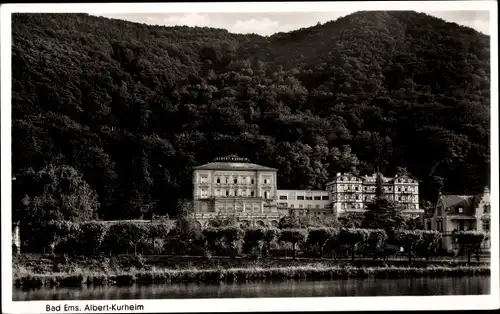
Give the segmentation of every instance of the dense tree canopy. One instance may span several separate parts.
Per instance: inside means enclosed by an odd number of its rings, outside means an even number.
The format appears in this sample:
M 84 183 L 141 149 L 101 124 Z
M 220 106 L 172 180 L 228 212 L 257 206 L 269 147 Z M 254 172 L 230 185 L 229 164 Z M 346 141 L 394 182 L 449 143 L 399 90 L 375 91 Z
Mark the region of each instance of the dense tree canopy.
M 470 193 L 481 190 L 489 179 L 489 118 L 490 94 L 489 37 L 473 30 L 420 13 L 389 11 L 385 12 L 358 12 L 328 23 L 268 37 L 232 34 L 222 29 L 152 26 L 79 14 L 15 14 L 12 20 L 13 39 L 12 54 L 13 176 L 20 176 L 30 168 L 36 173 L 48 166 L 72 165 L 97 195 L 100 218 L 142 217 L 151 212 L 177 214 L 179 200 L 191 198 L 191 168 L 222 155 L 235 154 L 248 157 L 254 162 L 278 168 L 278 186 L 283 189 L 321 188 L 334 173 L 342 171 L 372 172 L 380 164 L 380 170 L 390 175 L 402 166 L 421 181 L 421 199 L 436 198 L 438 188 L 454 193 Z M 25 196 L 36 197 L 36 190 L 14 191 L 13 207 L 20 207 Z

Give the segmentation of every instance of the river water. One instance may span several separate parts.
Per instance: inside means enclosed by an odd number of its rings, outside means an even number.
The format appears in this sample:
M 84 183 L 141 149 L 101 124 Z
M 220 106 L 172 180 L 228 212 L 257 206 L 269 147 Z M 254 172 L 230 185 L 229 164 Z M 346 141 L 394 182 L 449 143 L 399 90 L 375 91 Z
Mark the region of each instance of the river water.
M 129 287 L 118 287 L 114 286 L 102 287 L 66 288 L 44 288 L 32 290 L 13 289 L 13 301 L 46 300 L 85 300 L 102 299 L 106 300 L 119 299 L 165 299 L 210 298 L 253 298 L 276 297 L 305 297 L 364 296 L 418 296 L 441 295 L 482 295 L 490 293 L 490 276 L 475 276 L 472 277 L 418 278 L 384 279 L 351 279 L 327 281 L 298 281 L 272 282 L 262 282 L 239 284 L 222 284 L 218 285 L 190 284 L 153 285 L 145 286 L 134 285 Z

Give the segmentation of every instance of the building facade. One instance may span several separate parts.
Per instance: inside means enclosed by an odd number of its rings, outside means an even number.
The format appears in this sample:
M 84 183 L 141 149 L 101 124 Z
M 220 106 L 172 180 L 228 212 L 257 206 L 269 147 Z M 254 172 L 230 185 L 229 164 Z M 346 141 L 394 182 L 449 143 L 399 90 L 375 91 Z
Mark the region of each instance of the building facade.
M 288 210 L 288 212 L 292 211 L 299 216 L 307 216 L 307 215 L 319 217 L 331 216 L 333 213 L 330 192 L 322 190 L 277 190 L 278 198 L 278 208 Z
M 362 213 L 366 211 L 366 204 L 370 202 L 374 199 L 376 194 L 377 177 L 376 173 L 370 176 L 359 176 L 349 173 L 337 173 L 334 179 L 326 184 L 326 190 L 331 193 L 332 209 L 337 215 L 343 213 L 353 213 L 357 212 Z M 419 209 L 419 185 L 418 180 L 407 175 L 391 177 L 381 176 L 384 196 L 388 199 L 395 201 L 401 204 L 404 210 L 403 213 L 407 216 L 411 216 L 415 217 L 423 215 L 424 211 Z
M 216 159 L 212 162 L 194 168 L 193 179 L 193 205 L 196 219 L 203 225 L 217 216 L 228 217 L 233 217 L 242 223 L 249 225 L 277 225 L 280 215 L 277 206 L 277 169 L 250 163 L 249 159 L 233 156 Z
M 490 233 L 490 214 L 491 210 L 489 189 L 486 187 L 481 195 L 441 195 L 430 218 L 425 219 L 424 224 L 425 229 L 438 231 L 442 233 L 442 239 L 440 245 L 441 248 L 447 251 L 452 251 L 458 249 L 458 244 L 454 238 L 453 234 L 457 231 L 467 231 L 474 230 Z M 486 240 L 483 244 L 483 250 L 489 250 L 490 246 L 490 241 Z
M 334 180 L 327 183 L 325 190 L 277 190 L 277 169 L 251 163 L 248 159 L 234 156 L 217 158 L 212 162 L 195 167 L 193 174 L 193 194 L 194 216 L 203 227 L 208 221 L 217 217 L 232 217 L 242 225 L 253 225 L 264 226 L 277 225 L 280 218 L 288 214 L 292 211 L 299 216 L 314 216 L 319 218 L 336 215 L 346 212 L 364 212 L 366 204 L 375 198 L 376 182 L 376 175 L 360 177 L 349 173 L 337 173 Z M 418 216 L 423 215 L 423 211 L 419 209 L 418 180 L 406 175 L 391 178 L 382 176 L 384 193 L 387 198 L 402 203 L 405 215 L 412 216 Z

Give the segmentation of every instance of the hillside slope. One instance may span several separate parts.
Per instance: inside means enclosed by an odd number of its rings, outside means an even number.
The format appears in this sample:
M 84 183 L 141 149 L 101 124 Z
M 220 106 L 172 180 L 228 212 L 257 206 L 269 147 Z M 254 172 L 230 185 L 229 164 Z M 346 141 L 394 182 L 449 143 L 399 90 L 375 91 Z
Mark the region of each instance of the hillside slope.
M 489 36 L 417 12 L 386 12 L 359 12 L 322 25 L 267 37 L 231 34 L 221 29 L 151 26 L 79 14 L 25 14 L 13 16 L 12 81 L 13 99 L 13 172 L 19 179 L 14 187 L 14 208 L 22 208 L 20 201 L 24 196 L 41 195 L 32 179 L 34 173 L 49 165 L 72 165 L 97 194 L 100 206 L 98 214 L 104 218 L 137 217 L 154 208 L 156 212 L 174 214 L 179 200 L 190 197 L 192 167 L 217 157 L 234 153 L 251 158 L 255 162 L 279 168 L 279 188 L 321 188 L 334 172 L 356 170 L 362 174 L 373 171 L 378 164 L 387 174 L 394 174 L 397 167 L 404 167 L 421 180 L 421 198 L 432 201 L 441 185 L 446 193 L 471 193 L 479 191 L 489 180 Z

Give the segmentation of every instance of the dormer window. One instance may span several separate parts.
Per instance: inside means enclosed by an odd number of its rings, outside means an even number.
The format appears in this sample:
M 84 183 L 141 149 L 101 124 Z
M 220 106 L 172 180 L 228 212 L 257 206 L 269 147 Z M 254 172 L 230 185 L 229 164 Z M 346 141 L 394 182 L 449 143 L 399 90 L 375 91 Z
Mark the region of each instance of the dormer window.
M 463 213 L 463 208 L 461 207 L 458 208 L 458 213 Z

